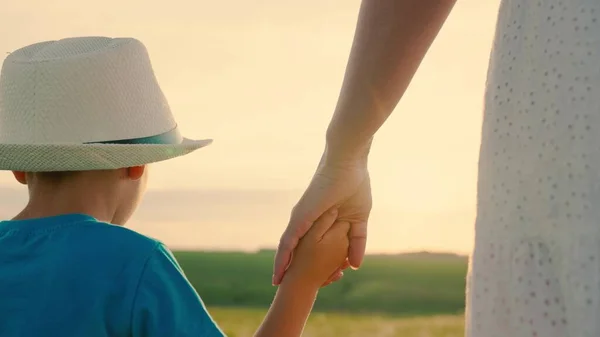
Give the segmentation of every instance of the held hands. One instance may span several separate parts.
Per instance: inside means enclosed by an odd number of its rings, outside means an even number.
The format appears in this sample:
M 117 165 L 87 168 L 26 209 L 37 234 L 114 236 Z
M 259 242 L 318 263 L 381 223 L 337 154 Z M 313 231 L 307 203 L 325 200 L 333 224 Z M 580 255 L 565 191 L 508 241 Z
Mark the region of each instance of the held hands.
M 287 283 L 295 286 L 312 288 L 316 290 L 321 287 L 344 262 L 347 256 L 349 244 L 348 233 L 350 227 L 348 222 L 340 221 L 336 221 L 338 214 L 338 210 L 331 210 L 321 216 L 299 242 L 293 254 L 293 261 L 288 269 L 282 282 L 283 284 Z
M 286 269 L 292 260 L 292 253 L 300 240 L 323 213 L 332 208 L 338 208 L 337 222 L 343 222 L 350 225 L 348 259 L 341 262 L 338 269 L 325 281 L 325 285 L 341 278 L 343 269 L 350 265 L 354 268 L 358 268 L 362 262 L 365 251 L 367 231 L 367 223 L 372 205 L 370 181 L 366 164 L 366 160 L 361 160 L 341 162 L 327 159 L 326 152 L 309 186 L 300 200 L 293 209 L 289 223 L 280 240 L 274 264 L 273 284 L 278 285 L 286 272 Z

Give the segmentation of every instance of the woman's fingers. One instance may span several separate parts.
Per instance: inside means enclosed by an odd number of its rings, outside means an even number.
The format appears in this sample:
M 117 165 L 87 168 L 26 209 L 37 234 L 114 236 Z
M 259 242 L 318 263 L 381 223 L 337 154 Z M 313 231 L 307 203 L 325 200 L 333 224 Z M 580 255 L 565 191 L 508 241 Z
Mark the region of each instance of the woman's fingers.
M 323 287 L 328 285 L 334 282 L 338 281 L 343 277 L 344 273 L 343 271 L 349 267 L 350 267 L 350 263 L 347 259 L 335 272 L 331 274 L 331 275 L 328 279 L 323 285 Z
M 321 286 L 324 287 L 334 282 L 338 281 L 342 278 L 344 274 L 343 271 L 338 270 Z
M 367 221 L 363 222 L 353 223 L 350 229 L 349 238 L 350 236 L 350 243 L 348 256 L 348 260 L 353 269 L 358 269 L 362 263 L 364 258 L 366 248 L 367 234 Z

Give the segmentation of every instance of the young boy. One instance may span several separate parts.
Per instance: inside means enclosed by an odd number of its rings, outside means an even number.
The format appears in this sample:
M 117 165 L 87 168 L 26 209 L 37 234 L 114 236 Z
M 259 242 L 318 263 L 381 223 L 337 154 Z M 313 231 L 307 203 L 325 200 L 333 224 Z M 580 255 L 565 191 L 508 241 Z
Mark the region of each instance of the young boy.
M 194 141 L 182 137 L 156 80 L 145 48 L 138 40 L 91 37 L 38 43 L 13 52 L 4 61 L 0 78 L 0 169 L 13 171 L 15 179 L 29 189 L 29 202 L 13 220 L 0 222 L 0 336 L 40 337 L 44 336 L 79 337 L 211 337 L 224 335 L 211 318 L 171 253 L 162 243 L 121 227 L 132 216 L 144 191 L 148 175 L 147 164 L 183 155 L 207 145 L 210 141 Z M 301 241 L 272 305 L 256 336 L 299 336 L 320 287 L 346 258 L 348 223 L 335 222 L 337 214 L 332 211 L 323 216 Z

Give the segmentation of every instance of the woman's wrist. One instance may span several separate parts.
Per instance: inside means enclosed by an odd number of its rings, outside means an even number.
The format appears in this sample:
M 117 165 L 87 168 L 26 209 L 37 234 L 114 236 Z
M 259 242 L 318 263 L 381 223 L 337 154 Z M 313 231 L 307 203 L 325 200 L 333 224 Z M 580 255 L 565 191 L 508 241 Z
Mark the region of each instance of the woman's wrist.
M 341 100 L 327 129 L 326 134 L 327 155 L 329 161 L 335 163 L 339 162 L 364 163 L 366 164 L 373 139 L 375 133 L 383 121 L 376 117 L 379 115 L 375 108 L 375 103 L 371 102 L 367 102 L 367 98 L 360 95 L 353 95 L 351 99 Z
M 321 163 L 330 166 L 335 166 L 346 167 L 350 166 L 355 167 L 362 167 L 366 168 L 368 163 L 368 158 L 370 151 L 372 141 L 372 137 L 366 143 L 358 145 L 350 146 L 339 140 L 327 140 L 325 149 Z

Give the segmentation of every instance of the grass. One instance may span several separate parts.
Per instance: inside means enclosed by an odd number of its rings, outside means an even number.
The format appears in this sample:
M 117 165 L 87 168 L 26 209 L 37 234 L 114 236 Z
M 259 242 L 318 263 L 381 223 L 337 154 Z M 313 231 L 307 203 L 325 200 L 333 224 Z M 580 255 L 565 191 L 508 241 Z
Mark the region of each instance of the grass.
M 342 280 L 321 290 L 314 310 L 325 312 L 370 313 L 401 315 L 450 315 L 461 314 L 464 309 L 464 295 L 467 260 L 463 257 L 422 254 L 379 256 L 367 256 L 362 268 L 358 271 L 348 271 Z M 276 289 L 270 284 L 272 271 L 273 252 L 265 251 L 253 254 L 210 252 L 175 252 L 176 256 L 190 281 L 208 306 L 256 308 L 261 309 L 268 308 Z
M 407 317 L 389 317 L 377 315 L 369 315 L 322 313 L 316 313 L 311 316 L 303 333 L 303 337 L 329 337 L 333 336 L 360 337 L 366 336 L 374 337 L 464 337 L 463 317 L 459 315 L 449 316 Z M 211 313 L 228 337 L 251 337 L 264 317 L 266 311 L 258 309 L 208 308 Z
M 411 254 L 388 256 L 367 256 L 363 266 L 359 271 L 348 271 L 342 280 L 321 290 L 303 336 L 308 337 L 335 336 L 408 337 L 456 337 L 464 335 L 463 319 L 465 279 L 467 268 L 467 258 L 452 255 Z M 251 337 L 262 320 L 276 290 L 270 283 L 271 279 L 273 251 L 263 251 L 252 254 L 229 252 L 174 252 L 189 279 L 203 299 L 212 315 L 229 337 Z

